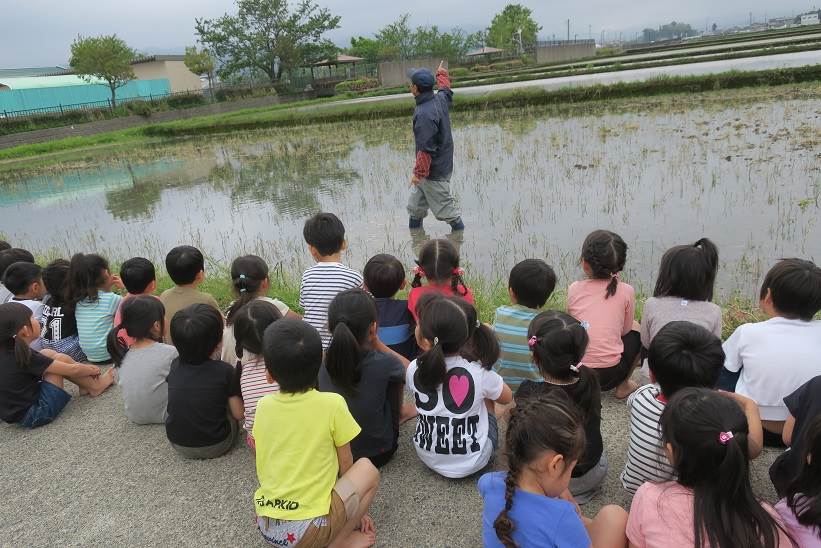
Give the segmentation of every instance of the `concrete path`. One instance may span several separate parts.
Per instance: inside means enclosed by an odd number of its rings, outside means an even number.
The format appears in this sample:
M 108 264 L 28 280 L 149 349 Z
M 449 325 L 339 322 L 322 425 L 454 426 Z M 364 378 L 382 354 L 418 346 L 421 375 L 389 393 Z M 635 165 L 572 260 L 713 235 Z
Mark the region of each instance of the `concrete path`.
M 31 431 L 0 423 L 0 484 L 3 496 L 0 502 L 0 546 L 242 546 L 265 546 L 255 529 L 252 495 L 257 485 L 252 455 L 243 442 L 222 458 L 209 461 L 186 461 L 170 448 L 162 426 L 137 426 L 124 419 L 120 390 L 116 386 L 97 399 L 75 397 L 54 424 Z M 473 547 L 481 545 L 481 500 L 476 490 L 477 477 L 456 481 L 443 479 L 428 470 L 417 458 L 410 441 L 413 431 L 413 422 L 402 427 L 399 452 L 383 470 L 381 487 L 371 511 L 377 525 L 379 547 Z M 604 489 L 584 510 L 589 516 L 605 503 L 617 503 L 628 509 L 630 500 L 617 479 L 625 459 L 628 427 L 626 405 L 605 395 L 602 427 L 610 469 Z M 774 496 L 766 471 L 778 452 L 767 449 L 752 466 L 755 492 L 770 501 Z

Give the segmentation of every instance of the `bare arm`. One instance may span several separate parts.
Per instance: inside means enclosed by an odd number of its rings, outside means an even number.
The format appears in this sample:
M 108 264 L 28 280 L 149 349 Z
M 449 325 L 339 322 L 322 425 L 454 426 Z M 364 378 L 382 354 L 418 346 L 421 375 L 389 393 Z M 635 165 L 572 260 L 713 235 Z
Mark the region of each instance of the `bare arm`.
M 500 404 L 505 405 L 511 403 L 513 400 L 513 395 L 512 391 L 508 385 L 504 383 L 502 392 L 500 396 L 495 401 Z
M 287 318 L 298 319 L 302 320 L 302 316 L 298 313 L 294 311 L 290 308 L 286 315 Z
M 90 376 L 96 376 L 101 374 L 100 368 L 96 366 L 77 363 L 71 364 L 59 361 L 54 361 L 45 371 L 45 373 L 58 375 L 63 377 L 76 378 Z
M 337 455 L 339 467 L 339 478 L 343 475 L 350 469 L 353 464 L 353 459 L 351 449 L 349 443 L 337 448 Z
M 744 396 L 734 393 L 721 391 L 719 393 L 735 400 L 742 408 L 747 418 L 749 434 L 748 435 L 748 450 L 750 459 L 755 459 L 761 453 L 763 446 L 763 428 L 758 407 L 755 401 Z
M 231 396 L 228 400 L 229 408 L 234 419 L 239 420 L 244 420 L 244 406 L 243 401 L 240 397 L 236 396 Z
M 792 440 L 794 431 L 795 423 L 795 417 L 790 414 L 786 421 L 785 421 L 782 433 L 782 439 L 784 443 L 788 446 L 792 446 Z
M 388 354 L 394 357 L 402 364 L 406 370 L 410 362 L 409 360 L 397 352 L 390 348 L 377 338 L 374 343 L 375 350 L 383 353 Z

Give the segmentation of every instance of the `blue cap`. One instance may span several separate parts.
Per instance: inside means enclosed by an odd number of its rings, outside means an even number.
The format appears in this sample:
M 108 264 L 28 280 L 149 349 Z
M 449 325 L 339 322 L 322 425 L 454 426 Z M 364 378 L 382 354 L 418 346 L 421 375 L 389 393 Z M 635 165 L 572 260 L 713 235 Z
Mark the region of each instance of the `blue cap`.
M 432 72 L 426 68 L 420 68 L 418 69 L 412 69 L 407 72 L 408 77 L 415 86 L 426 88 L 432 88 L 435 83 L 435 78 Z

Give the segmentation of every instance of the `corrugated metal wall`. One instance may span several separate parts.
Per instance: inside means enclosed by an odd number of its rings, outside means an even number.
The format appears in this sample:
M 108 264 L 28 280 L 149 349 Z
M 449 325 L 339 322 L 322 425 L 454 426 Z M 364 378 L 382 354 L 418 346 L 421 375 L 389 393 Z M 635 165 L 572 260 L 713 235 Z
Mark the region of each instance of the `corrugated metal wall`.
M 0 113 L 34 109 L 43 109 L 88 103 L 101 102 L 101 106 L 110 99 L 110 91 L 107 86 L 94 84 L 80 86 L 71 86 L 48 88 L 13 90 L 0 91 Z M 156 80 L 134 80 L 116 90 L 117 99 L 168 95 L 170 91 L 169 79 L 158 79 Z

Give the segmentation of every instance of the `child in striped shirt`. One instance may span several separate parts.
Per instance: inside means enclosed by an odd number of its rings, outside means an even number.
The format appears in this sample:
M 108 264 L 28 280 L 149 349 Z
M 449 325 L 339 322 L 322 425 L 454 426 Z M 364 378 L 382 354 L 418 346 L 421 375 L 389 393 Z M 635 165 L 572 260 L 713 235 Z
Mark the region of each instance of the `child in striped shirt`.
M 363 279 L 360 273 L 343 265 L 340 261 L 342 252 L 346 249 L 345 228 L 337 216 L 331 213 L 320 213 L 305 221 L 303 235 L 311 254 L 318 263 L 303 272 L 300 288 L 300 305 L 304 311 L 304 320 L 318 331 L 321 337 L 323 350 L 327 350 L 330 343 L 331 335 L 327 328 L 328 318 L 328 307 L 337 294 L 348 289 L 363 287 Z
M 508 289 L 511 304 L 497 308 L 494 323 L 494 329 L 499 340 L 501 353 L 500 358 L 494 369 L 515 392 L 524 380 L 541 381 L 542 377 L 538 367 L 531 362 L 531 350 L 528 344 L 528 329 L 531 322 L 537 315 L 555 289 L 556 277 L 554 270 L 541 259 L 527 259 L 514 266 L 510 273 Z
M 653 339 L 648 352 L 648 361 L 652 381 L 656 383 L 643 386 L 633 393 L 628 400 L 630 415 L 628 454 L 626 463 L 620 477 L 623 487 L 633 494 L 645 482 L 665 482 L 675 478 L 674 470 L 667 457 L 659 425 L 661 416 L 669 399 L 682 388 L 713 388 L 717 383 L 725 358 L 720 339 L 700 325 L 685 321 L 673 321 L 664 326 Z
M 283 317 L 277 306 L 265 300 L 255 299 L 239 308 L 233 317 L 233 332 L 236 342 L 235 352 L 238 359 L 235 380 L 239 385 L 244 408 L 244 419 L 243 426 L 247 433 L 246 443 L 255 452 L 255 443 L 251 434 L 253 427 L 257 404 L 263 396 L 279 391 L 278 383 L 268 383 L 266 376 L 266 368 L 262 351 L 262 343 L 265 330 L 273 323 Z

